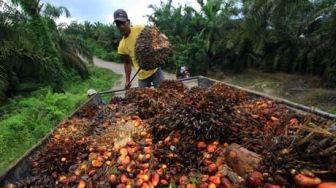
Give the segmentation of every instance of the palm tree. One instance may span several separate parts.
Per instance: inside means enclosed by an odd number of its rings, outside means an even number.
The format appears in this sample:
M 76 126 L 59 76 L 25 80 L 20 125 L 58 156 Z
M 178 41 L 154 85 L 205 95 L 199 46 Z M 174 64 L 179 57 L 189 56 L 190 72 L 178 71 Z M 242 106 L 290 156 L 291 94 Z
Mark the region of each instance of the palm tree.
M 69 64 L 69 67 L 75 68 L 80 74 L 84 78 L 88 76 L 88 72 L 85 64 L 78 55 L 81 55 L 87 58 L 90 63 L 92 63 L 92 54 L 89 49 L 85 46 L 84 42 L 74 37 L 67 37 L 59 32 L 57 28 L 56 24 L 54 20 L 60 17 L 64 13 L 66 17 L 70 17 L 70 12 L 64 6 L 57 7 L 50 4 L 40 5 L 39 0 L 22 1 L 20 0 L 13 0 L 21 5 L 25 10 L 29 10 L 28 14 L 40 21 L 36 24 L 42 26 L 40 30 L 43 30 L 42 38 L 46 38 L 50 40 L 42 42 L 43 46 L 49 46 L 47 47 L 49 54 L 53 54 L 52 59 L 57 60 L 57 67 L 61 65 L 65 63 L 65 65 Z M 63 74 L 63 68 L 59 67 L 59 71 L 56 70 L 60 75 Z M 45 24 L 45 19 L 49 23 L 47 28 Z M 42 13 L 43 17 L 39 15 Z
M 85 57 L 83 58 L 89 61 L 88 62 L 92 64 L 92 58 L 93 60 L 92 52 L 88 48 L 83 40 L 73 35 L 67 35 L 62 33 L 56 26 L 55 19 L 57 19 L 64 13 L 67 18 L 70 17 L 70 13 L 66 7 L 61 6 L 57 7 L 52 5 L 48 3 L 43 7 L 42 14 L 45 19 L 49 22 L 49 31 L 52 31 L 53 34 L 52 37 L 56 42 L 55 44 L 61 59 L 63 66 L 70 67 L 74 69 L 79 73 L 82 78 L 87 78 L 89 74 L 86 66 L 81 57 Z
M 45 76 L 48 78 L 55 91 L 60 91 L 62 90 L 65 74 L 61 64 L 61 60 L 57 51 L 56 46 L 52 39 L 49 29 L 40 14 L 42 6 L 39 0 L 12 0 L 13 4 L 20 5 L 24 11 L 30 18 L 32 30 L 35 34 L 35 38 L 39 43 L 44 52 L 45 57 L 47 57 L 45 66 L 46 72 Z
M 205 39 L 206 43 L 205 47 L 209 58 L 210 60 L 213 56 L 213 54 L 212 47 L 214 42 L 214 38 L 216 34 L 217 31 L 218 33 L 218 25 L 219 21 L 218 19 L 218 15 L 221 10 L 222 1 L 220 0 L 210 0 L 205 3 L 204 5 L 202 1 L 200 4 L 202 6 L 201 13 L 196 15 L 196 16 L 201 17 L 203 28 L 200 33 L 201 37 Z
M 159 26 L 161 30 L 168 34 L 175 50 L 173 60 L 176 64 L 189 62 L 196 70 L 202 72 L 219 67 L 233 68 L 240 71 L 249 67 L 269 71 L 280 71 L 292 73 L 314 74 L 328 80 L 326 83 L 334 83 L 336 73 L 335 64 L 335 32 L 334 17 L 336 6 L 336 2 L 331 0 L 312 1 L 308 0 L 241 0 L 242 6 L 237 6 L 237 1 L 231 0 L 210 0 L 206 1 L 196 0 L 202 8 L 199 14 L 190 7 L 173 7 L 170 0 L 166 3 L 161 2 L 161 7 L 151 6 L 155 13 L 149 16 L 150 21 Z
M 11 96 L 16 90 L 21 83 L 26 82 L 32 83 L 33 88 L 36 84 L 48 84 L 52 85 L 56 89 L 61 89 L 63 79 L 57 80 L 58 76 L 64 75 L 66 70 L 70 68 L 77 70 L 81 77 L 85 79 L 88 75 L 88 71 L 85 64 L 79 55 L 92 63 L 92 54 L 86 45 L 84 41 L 79 38 L 72 35 L 65 34 L 61 28 L 58 28 L 54 20 L 60 16 L 60 12 L 69 12 L 63 7 L 53 7 L 52 5 L 40 6 L 33 8 L 23 8 L 28 10 L 29 14 L 20 12 L 14 7 L 3 3 L 0 12 L 0 99 Z M 23 1 L 23 5 L 27 7 L 29 2 L 34 6 L 38 5 L 35 1 Z M 43 12 L 42 16 L 33 11 L 35 10 Z
M 57 47 L 60 53 L 62 61 L 66 67 L 72 68 L 76 70 L 80 75 L 83 78 L 87 78 L 89 75 L 89 73 L 85 63 L 81 58 L 87 59 L 89 63 L 93 64 L 93 59 L 92 52 L 88 48 L 83 40 L 82 40 L 75 36 L 61 34 L 59 38 L 59 39 Z
M 324 80 L 325 86 L 333 88 L 336 88 L 336 48 L 335 50 L 336 42 L 336 5 L 334 5 L 334 8 L 328 16 L 324 18 L 324 24 L 313 33 L 311 34 L 314 39 L 319 42 L 309 51 L 308 58 L 313 60 L 313 65 L 323 65 L 325 69 L 321 73 Z M 318 58 L 322 56 L 324 58 Z M 315 66 L 311 68 L 316 68 Z
M 5 94 L 9 97 L 13 91 L 17 88 L 20 78 L 24 78 L 29 75 L 30 78 L 35 78 L 33 79 L 38 80 L 41 78 L 39 76 L 42 71 L 42 64 L 45 63 L 45 59 L 41 50 L 39 46 L 34 39 L 34 36 L 32 32 L 24 26 L 26 23 L 25 16 L 15 9 L 5 3 L 1 7 L 3 11 L 0 11 L 0 27 L 1 31 L 0 36 L 0 94 L 0 100 L 5 98 Z

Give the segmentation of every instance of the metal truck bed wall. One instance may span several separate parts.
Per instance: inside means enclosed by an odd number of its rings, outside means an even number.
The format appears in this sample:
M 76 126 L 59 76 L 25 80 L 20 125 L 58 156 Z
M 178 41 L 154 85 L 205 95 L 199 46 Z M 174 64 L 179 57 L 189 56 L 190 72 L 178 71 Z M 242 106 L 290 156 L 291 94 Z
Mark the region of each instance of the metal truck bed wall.
M 19 159 L 10 166 L 4 173 L 0 175 L 0 187 L 4 187 L 7 181 L 12 182 L 22 177 L 29 175 L 31 168 L 31 159 L 38 150 L 45 145 L 48 141 L 53 132 L 60 126 L 58 125 L 53 129 L 36 144 L 29 150 Z M 277 102 L 278 103 L 286 105 L 289 108 L 301 114 L 311 113 L 323 118 L 334 121 L 336 121 L 336 115 L 325 112 L 318 109 L 312 108 L 283 99 L 278 98 L 269 96 L 265 94 L 254 91 L 237 86 L 228 83 L 220 82 L 232 87 L 241 90 L 245 91 L 249 94 L 256 97 L 261 97 L 268 98 Z M 110 90 L 112 91 L 107 91 L 96 94 L 89 98 L 87 102 L 86 102 L 74 111 L 67 119 L 69 119 L 75 116 L 79 115 L 84 108 L 89 105 L 103 105 L 101 95 L 107 95 L 122 96 L 125 94 L 125 90 Z M 190 88 L 195 86 L 204 87 L 209 87 L 215 83 L 220 81 L 201 76 L 192 77 L 182 80 L 185 85 Z

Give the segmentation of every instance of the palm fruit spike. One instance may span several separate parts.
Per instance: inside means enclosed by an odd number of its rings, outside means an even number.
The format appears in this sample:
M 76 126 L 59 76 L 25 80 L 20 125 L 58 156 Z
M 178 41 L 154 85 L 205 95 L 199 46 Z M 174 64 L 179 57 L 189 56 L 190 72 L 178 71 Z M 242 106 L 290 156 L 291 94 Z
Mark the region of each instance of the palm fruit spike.
M 141 69 L 147 70 L 154 69 L 163 65 L 167 61 L 169 56 L 171 53 L 171 46 L 166 36 L 160 32 L 156 26 L 145 26 L 145 27 L 138 37 L 136 42 L 135 51 L 136 58 L 138 62 Z

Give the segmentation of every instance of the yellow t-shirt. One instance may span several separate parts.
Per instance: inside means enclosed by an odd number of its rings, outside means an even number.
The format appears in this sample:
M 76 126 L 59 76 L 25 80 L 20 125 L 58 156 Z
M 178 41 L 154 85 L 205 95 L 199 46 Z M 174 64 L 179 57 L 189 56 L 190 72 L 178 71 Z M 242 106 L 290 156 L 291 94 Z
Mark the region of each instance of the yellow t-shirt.
M 121 41 L 119 43 L 118 50 L 118 54 L 124 55 L 128 55 L 130 58 L 135 69 L 137 70 L 139 69 L 139 65 L 136 59 L 135 54 L 135 47 L 136 41 L 139 35 L 144 28 L 144 26 L 142 25 L 137 25 L 133 27 L 131 27 L 131 31 L 128 37 L 127 38 L 123 37 Z M 138 74 L 138 78 L 139 80 L 143 80 L 149 77 L 155 73 L 157 69 L 154 69 L 150 70 L 140 70 L 140 72 Z

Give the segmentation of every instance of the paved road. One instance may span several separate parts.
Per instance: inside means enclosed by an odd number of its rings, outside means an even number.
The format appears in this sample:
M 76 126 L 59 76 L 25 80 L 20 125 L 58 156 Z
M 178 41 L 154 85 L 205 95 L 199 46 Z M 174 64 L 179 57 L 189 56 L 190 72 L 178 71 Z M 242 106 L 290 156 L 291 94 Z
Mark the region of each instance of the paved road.
M 121 80 L 118 81 L 112 89 L 123 89 L 125 84 L 125 79 L 124 68 L 123 64 L 114 63 L 114 62 L 105 61 L 96 57 L 94 57 L 93 61 L 96 66 L 109 69 L 113 71 L 118 74 L 120 74 L 123 76 Z M 170 73 L 164 72 L 164 75 L 165 79 L 175 79 L 175 75 Z M 139 79 L 135 78 L 132 83 L 132 87 L 134 87 L 138 86 L 138 80 Z M 132 73 L 131 78 L 136 73 L 136 69 L 132 69 Z

